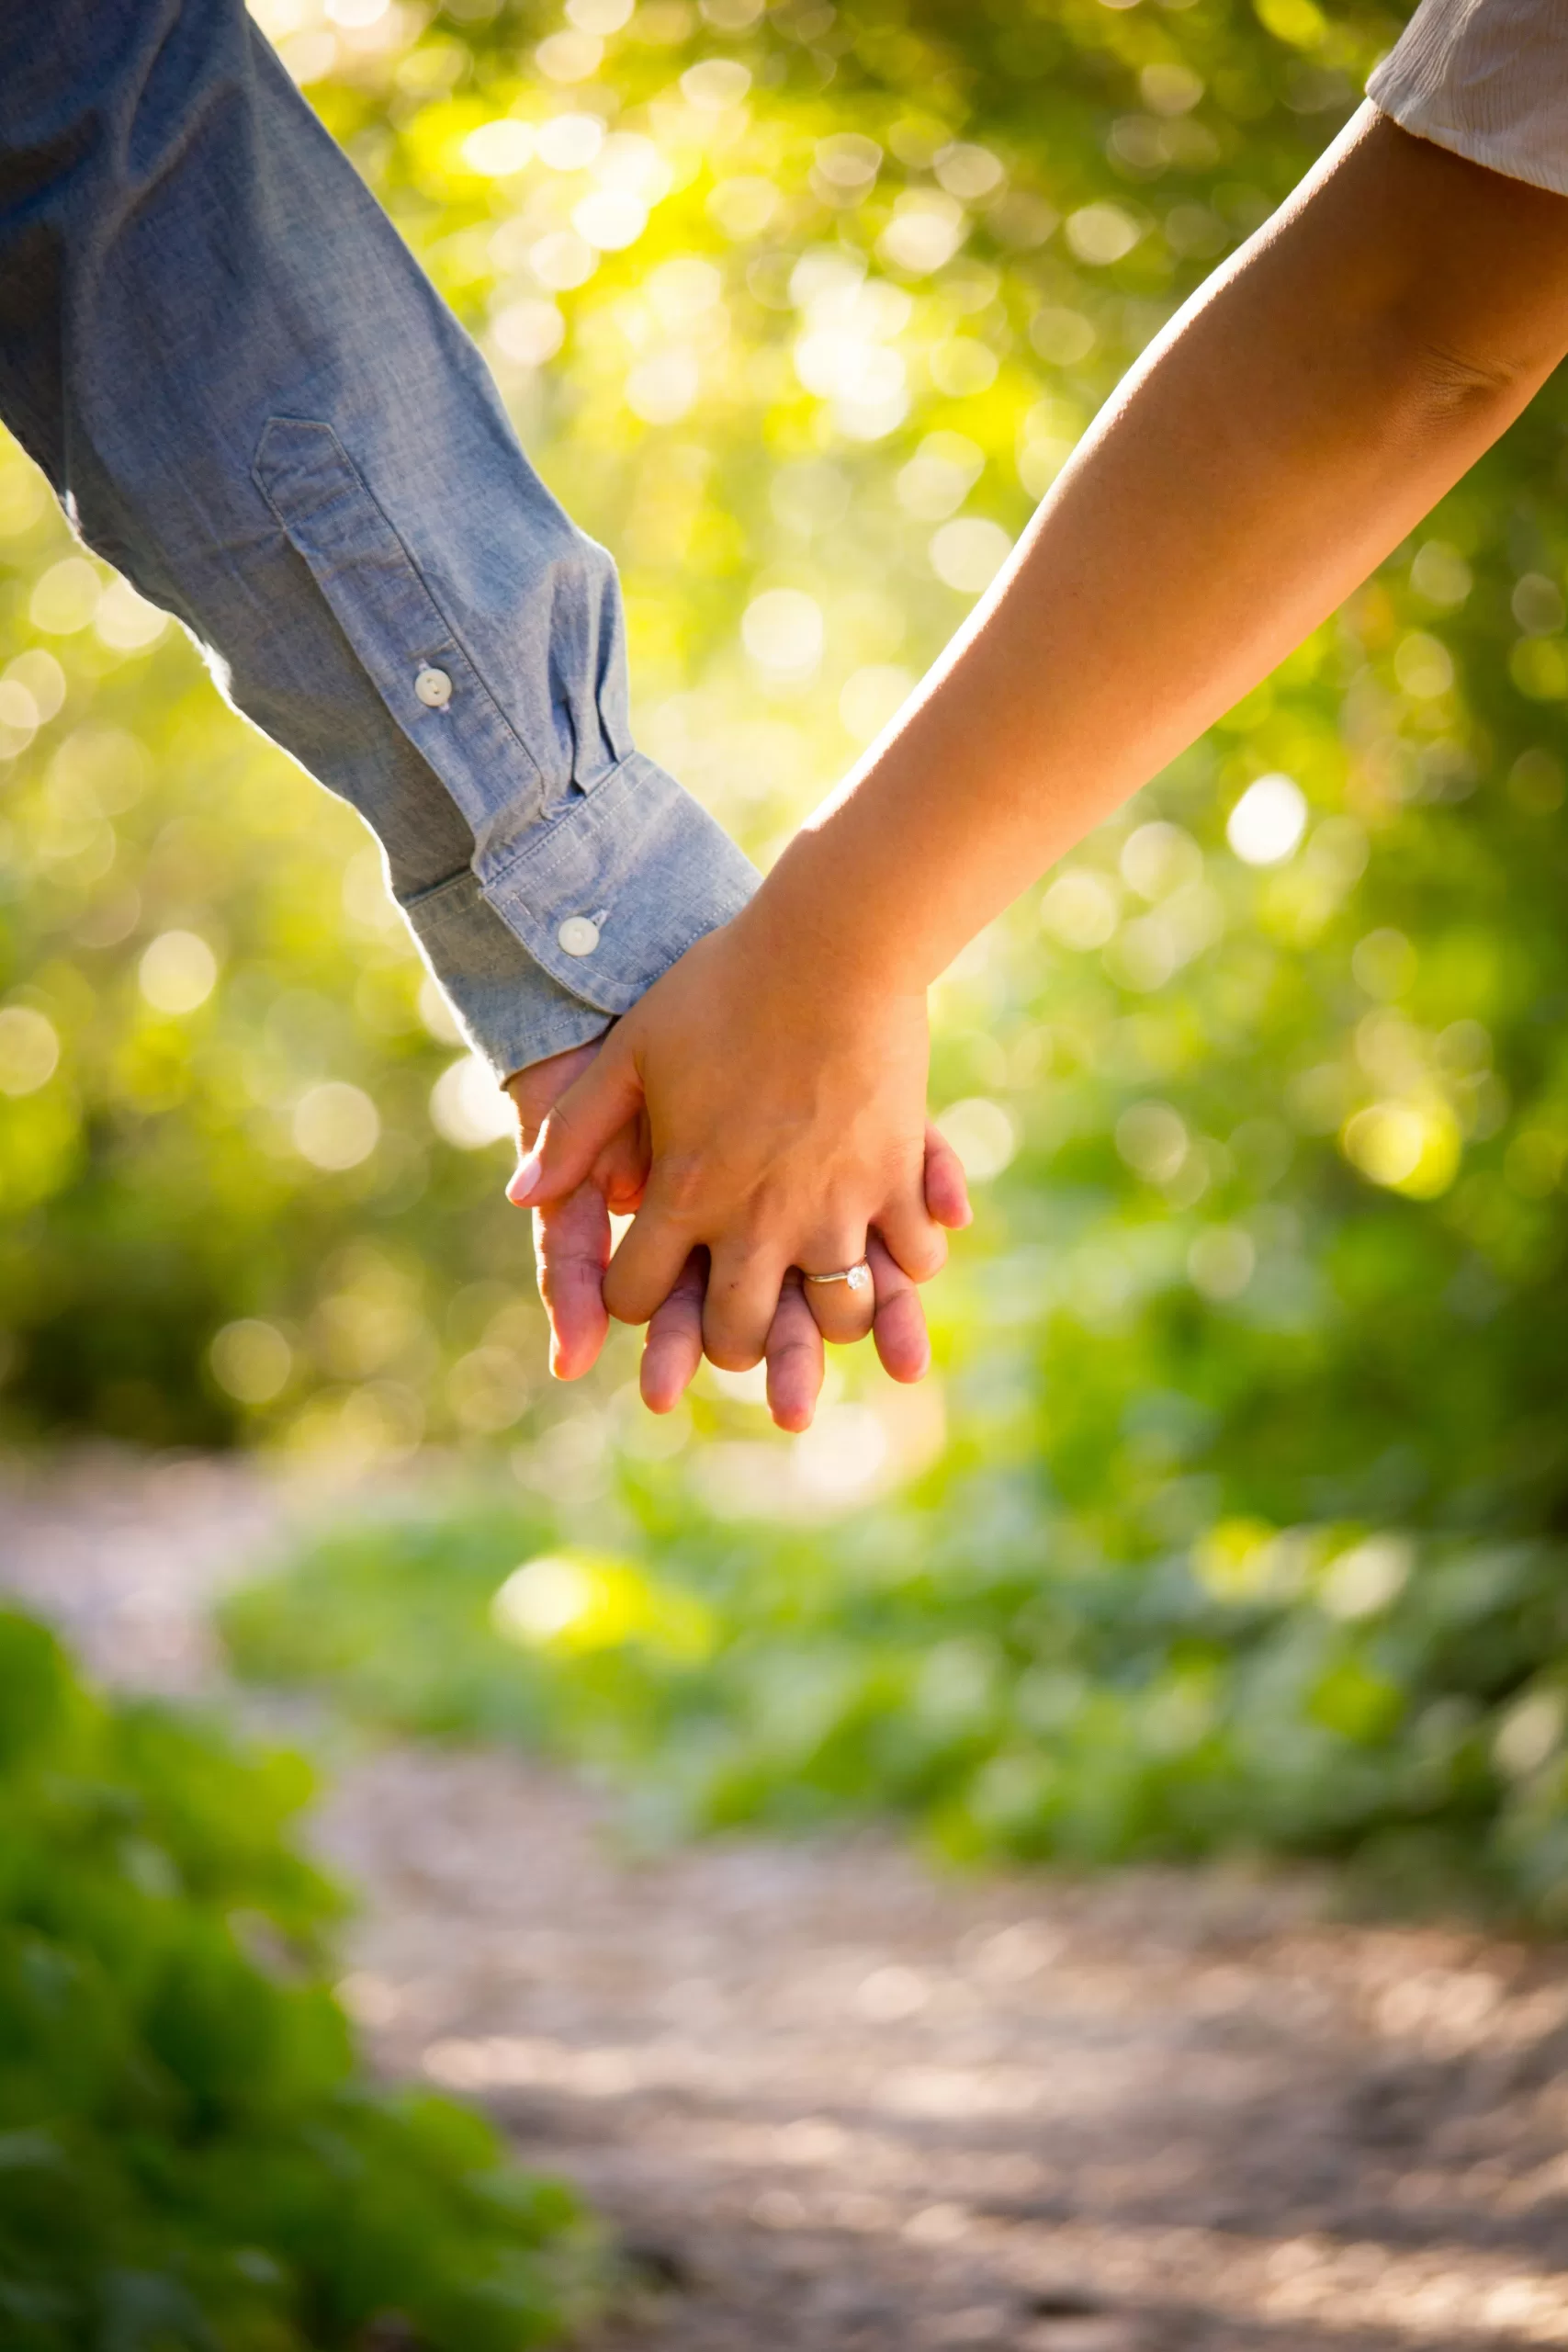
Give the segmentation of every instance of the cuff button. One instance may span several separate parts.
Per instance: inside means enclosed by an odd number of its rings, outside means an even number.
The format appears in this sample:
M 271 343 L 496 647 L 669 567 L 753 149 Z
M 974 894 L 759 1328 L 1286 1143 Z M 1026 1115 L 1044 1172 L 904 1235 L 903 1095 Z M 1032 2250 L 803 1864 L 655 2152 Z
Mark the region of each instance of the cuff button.
M 578 915 L 568 918 L 559 925 L 557 935 L 558 944 L 564 953 L 574 957 L 585 957 L 594 953 L 600 942 L 600 926 L 589 917 Z
M 434 709 L 445 707 L 451 700 L 453 690 L 452 680 L 444 670 L 434 667 L 426 667 L 420 670 L 414 680 L 414 691 L 422 705 Z

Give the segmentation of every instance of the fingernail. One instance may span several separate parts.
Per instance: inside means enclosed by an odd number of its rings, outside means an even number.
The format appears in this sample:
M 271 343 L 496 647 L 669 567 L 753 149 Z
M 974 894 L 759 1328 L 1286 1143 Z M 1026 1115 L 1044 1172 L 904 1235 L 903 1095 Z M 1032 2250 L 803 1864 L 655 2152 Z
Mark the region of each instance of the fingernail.
M 525 1206 L 530 1201 L 540 1182 L 541 1164 L 538 1153 L 533 1151 L 520 1161 L 506 1188 L 506 1197 L 513 1205 Z

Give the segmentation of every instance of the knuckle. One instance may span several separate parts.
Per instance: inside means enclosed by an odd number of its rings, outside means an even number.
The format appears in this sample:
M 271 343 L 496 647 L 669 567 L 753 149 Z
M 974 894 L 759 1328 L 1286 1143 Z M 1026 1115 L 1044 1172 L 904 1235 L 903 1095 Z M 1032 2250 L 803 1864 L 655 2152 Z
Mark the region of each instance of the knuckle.
M 547 1159 L 559 1156 L 571 1140 L 573 1133 L 572 1115 L 564 1106 L 558 1104 L 551 1109 L 537 1131 L 536 1145 Z
M 750 1322 L 756 1287 L 754 1254 L 743 1249 L 734 1249 L 723 1256 L 712 1266 L 707 1282 L 707 1295 L 712 1302 L 733 1319 Z
M 667 1216 L 687 1222 L 699 1215 L 708 1190 L 707 1170 L 701 1157 L 689 1154 L 671 1154 L 661 1159 L 659 1165 L 659 1187 L 661 1207 Z
M 797 1369 L 814 1367 L 817 1352 L 810 1341 L 802 1337 L 795 1337 L 769 1350 L 767 1359 L 771 1374 L 776 1379 L 794 1374 Z
M 922 1282 L 936 1274 L 946 1262 L 947 1246 L 944 1235 L 923 1219 L 910 1219 L 898 1225 L 893 1240 L 883 1237 L 887 1254 L 897 1272 L 912 1281 Z

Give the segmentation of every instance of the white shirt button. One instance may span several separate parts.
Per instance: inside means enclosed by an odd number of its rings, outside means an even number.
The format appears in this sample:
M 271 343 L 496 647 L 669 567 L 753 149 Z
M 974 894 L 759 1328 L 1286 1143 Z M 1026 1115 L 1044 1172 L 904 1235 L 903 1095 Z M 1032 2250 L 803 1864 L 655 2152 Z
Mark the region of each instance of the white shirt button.
M 568 918 L 559 926 L 557 936 L 559 946 L 567 955 L 576 957 L 585 957 L 594 953 L 600 942 L 600 927 L 594 921 L 585 916 L 579 915 Z
M 421 703 L 431 708 L 442 708 L 449 703 L 453 691 L 452 680 L 443 669 L 426 666 L 418 673 L 414 681 L 414 691 Z

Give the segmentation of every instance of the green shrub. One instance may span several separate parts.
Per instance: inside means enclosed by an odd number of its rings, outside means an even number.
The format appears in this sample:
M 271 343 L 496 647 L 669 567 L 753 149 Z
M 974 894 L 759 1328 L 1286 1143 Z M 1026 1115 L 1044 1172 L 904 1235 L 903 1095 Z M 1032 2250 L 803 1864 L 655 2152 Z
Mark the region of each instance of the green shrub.
M 501 1504 L 341 1531 L 315 1544 L 288 1573 L 233 1597 L 224 1624 L 243 1671 L 286 1681 L 320 1680 L 372 1720 L 427 1733 L 479 1733 L 551 1745 L 612 1777 L 649 1826 L 807 1826 L 850 1811 L 893 1807 L 920 1821 L 946 1852 L 1094 1862 L 1256 1850 L 1352 1858 L 1388 1894 L 1466 1898 L 1548 1923 L 1568 1918 L 1568 1768 L 1563 1756 L 1568 1549 L 1559 1544 L 1406 1537 L 1345 1525 L 1280 1531 L 1244 1520 L 1218 1523 L 1199 1544 L 1133 1565 L 1067 1564 L 1044 1522 L 1006 1521 L 972 1486 L 929 1510 L 884 1511 L 808 1532 L 720 1525 L 644 1478 L 626 1489 L 642 1526 L 617 1555 L 553 1551 L 542 1520 Z
M 337 1894 L 289 1845 L 287 1826 L 309 1791 L 305 1767 L 293 1757 L 243 1755 L 215 1734 L 155 1705 L 106 1702 L 81 1686 L 51 1635 L 18 1614 L 0 1614 L 0 2342 L 18 2352 L 312 2352 L 360 2343 L 376 2319 L 396 2314 L 416 2342 L 449 2352 L 511 2352 L 555 2339 L 584 2265 L 585 2227 L 568 2191 L 517 2172 L 482 2119 L 445 2099 L 371 2085 L 322 1971 Z

